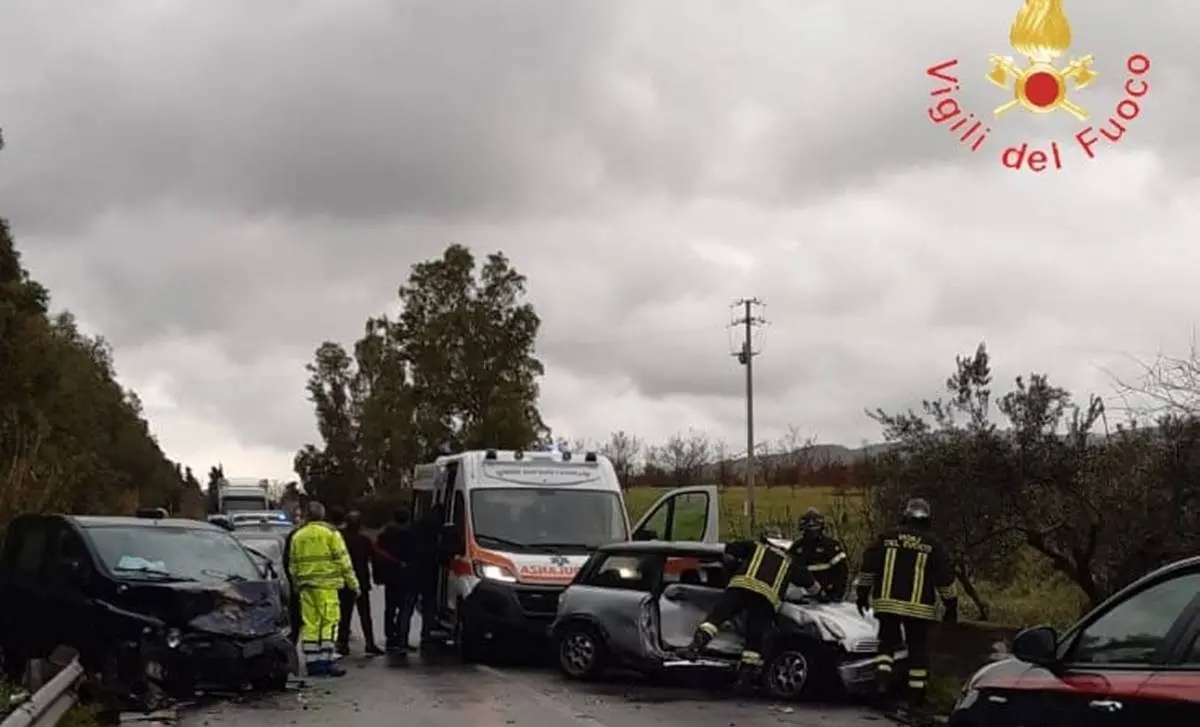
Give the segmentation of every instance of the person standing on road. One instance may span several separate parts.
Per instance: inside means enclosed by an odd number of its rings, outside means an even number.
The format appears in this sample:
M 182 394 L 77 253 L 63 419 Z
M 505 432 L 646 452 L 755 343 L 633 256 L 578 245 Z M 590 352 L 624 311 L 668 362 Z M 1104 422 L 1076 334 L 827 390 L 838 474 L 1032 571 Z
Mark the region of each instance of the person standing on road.
M 342 533 L 360 588 L 356 593 L 340 597 L 340 617 L 337 642 L 338 653 L 344 655 L 349 653 L 349 640 L 353 613 L 356 608 L 365 643 L 365 652 L 369 657 L 384 654 L 375 641 L 370 599 L 371 571 L 375 565 L 374 544 L 370 538 L 362 533 L 361 524 L 361 514 L 354 510 L 347 515 L 342 529 Z
M 306 524 L 296 531 L 289 546 L 289 569 L 297 589 L 302 619 L 301 640 L 307 675 L 312 676 L 343 676 L 347 672 L 334 661 L 334 642 L 340 617 L 338 594 L 343 588 L 357 594 L 359 586 L 343 537 L 329 524 L 325 522 L 325 508 L 320 502 L 309 502 Z
M 426 648 L 433 644 L 433 631 L 436 626 L 440 609 L 437 600 L 439 573 L 442 563 L 441 535 L 445 519 L 445 510 L 443 505 L 435 504 L 414 529 L 413 538 L 413 585 L 420 603 L 421 623 L 421 647 Z
M 294 535 L 304 523 L 301 513 L 297 510 L 293 515 L 294 526 L 285 537 L 282 556 L 282 564 L 284 575 L 288 580 L 290 589 L 290 597 L 288 605 L 289 613 L 289 637 L 294 646 L 299 644 L 302 620 L 298 588 L 292 575 L 290 563 L 290 551 Z
M 932 535 L 931 508 L 927 500 L 915 498 L 908 501 L 899 526 L 880 536 L 865 553 L 860 576 L 856 588 L 857 604 L 860 615 L 871 607 L 879 623 L 879 652 L 877 664 L 881 692 L 887 699 L 893 690 L 894 653 L 906 642 L 908 653 L 905 698 L 893 714 L 915 725 L 933 724 L 926 707 L 929 672 L 928 642 L 931 622 L 936 621 L 936 601 L 940 596 L 945 608 L 944 619 L 946 623 L 957 623 L 957 596 L 953 571 L 945 552 Z
M 385 587 L 385 620 L 386 650 L 403 652 L 408 650 L 412 617 L 417 595 L 412 579 L 410 563 L 413 557 L 413 534 L 409 524 L 409 513 L 404 510 L 396 510 L 391 521 L 376 538 L 377 549 L 391 558 L 389 562 L 381 567 L 381 562 L 377 561 L 375 567 L 376 581 Z
M 798 567 L 785 549 L 770 542 L 765 532 L 757 541 L 747 540 L 730 542 L 725 547 L 725 558 L 735 561 L 733 574 L 721 597 L 697 629 L 690 644 L 681 653 L 684 659 L 695 660 L 717 634 L 722 624 L 733 619 L 745 612 L 745 646 L 741 656 L 738 680 L 739 687 L 749 686 L 756 681 L 762 669 L 765 638 L 788 586 L 794 584 L 811 589 L 815 584 L 807 570 Z
M 808 508 L 798 521 L 799 537 L 788 551 L 801 567 L 806 567 L 820 589 L 818 598 L 824 601 L 841 600 L 845 597 L 849 578 L 849 564 L 845 550 L 840 542 L 826 533 L 826 519 L 816 508 Z

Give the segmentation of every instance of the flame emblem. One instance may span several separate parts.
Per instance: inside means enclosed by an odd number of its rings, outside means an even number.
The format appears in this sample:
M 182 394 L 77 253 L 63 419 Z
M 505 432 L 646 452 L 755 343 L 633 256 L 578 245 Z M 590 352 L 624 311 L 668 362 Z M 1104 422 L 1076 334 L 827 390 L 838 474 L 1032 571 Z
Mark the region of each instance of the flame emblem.
M 1087 120 L 1087 111 L 1068 98 L 1068 81 L 1076 91 L 1086 88 L 1099 75 L 1091 68 L 1094 58 L 1091 54 L 1070 61 L 1060 69 L 1053 63 L 1070 48 L 1072 40 L 1071 27 L 1063 7 L 1064 0 L 1025 0 L 1011 27 L 1010 44 L 1014 51 L 1026 58 L 1026 67 L 1019 68 L 1011 57 L 990 54 L 991 68 L 986 77 L 994 84 L 1013 93 L 1013 100 L 995 109 L 996 116 L 1000 116 L 1019 105 L 1032 113 L 1046 114 L 1061 108 L 1079 120 Z

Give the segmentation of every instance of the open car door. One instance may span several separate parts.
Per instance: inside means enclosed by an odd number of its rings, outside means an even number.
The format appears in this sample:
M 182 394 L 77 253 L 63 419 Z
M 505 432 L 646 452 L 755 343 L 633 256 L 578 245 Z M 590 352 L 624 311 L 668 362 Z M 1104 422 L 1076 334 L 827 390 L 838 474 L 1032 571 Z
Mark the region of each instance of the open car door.
M 720 543 L 719 500 L 719 488 L 713 485 L 683 487 L 669 491 L 657 500 L 637 522 L 633 530 L 632 540 L 693 541 L 711 543 Z

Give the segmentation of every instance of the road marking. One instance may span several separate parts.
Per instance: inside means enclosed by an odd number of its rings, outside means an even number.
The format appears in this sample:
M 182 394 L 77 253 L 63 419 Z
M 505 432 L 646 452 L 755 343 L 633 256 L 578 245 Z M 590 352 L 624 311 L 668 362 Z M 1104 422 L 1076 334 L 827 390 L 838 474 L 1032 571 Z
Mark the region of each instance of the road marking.
M 521 678 L 484 664 L 474 664 L 473 666 L 476 670 L 520 687 L 529 693 L 532 700 L 541 706 L 557 713 L 572 721 L 589 723 L 595 727 L 607 727 L 595 717 L 579 713 L 563 703 L 544 694 Z

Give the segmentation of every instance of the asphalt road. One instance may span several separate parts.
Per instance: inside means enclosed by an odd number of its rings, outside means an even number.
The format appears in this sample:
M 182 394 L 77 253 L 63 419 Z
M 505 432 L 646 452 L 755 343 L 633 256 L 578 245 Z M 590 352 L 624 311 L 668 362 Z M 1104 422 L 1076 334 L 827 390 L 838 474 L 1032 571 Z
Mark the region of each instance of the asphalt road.
M 361 638 L 351 646 L 359 652 L 341 660 L 349 673 L 345 678 L 304 681 L 283 694 L 196 705 L 180 710 L 180 727 L 390 727 L 407 724 L 431 727 L 758 727 L 782 725 L 813 727 L 886 727 L 893 724 L 879 716 L 853 707 L 835 706 L 784 705 L 763 701 L 731 699 L 727 693 L 698 687 L 649 685 L 632 677 L 591 684 L 567 682 L 551 669 L 526 666 L 460 665 L 450 651 L 422 657 L 414 653 L 403 661 L 390 663 L 387 657 L 368 658 L 361 655 Z M 377 613 L 382 611 L 382 597 L 374 598 Z

